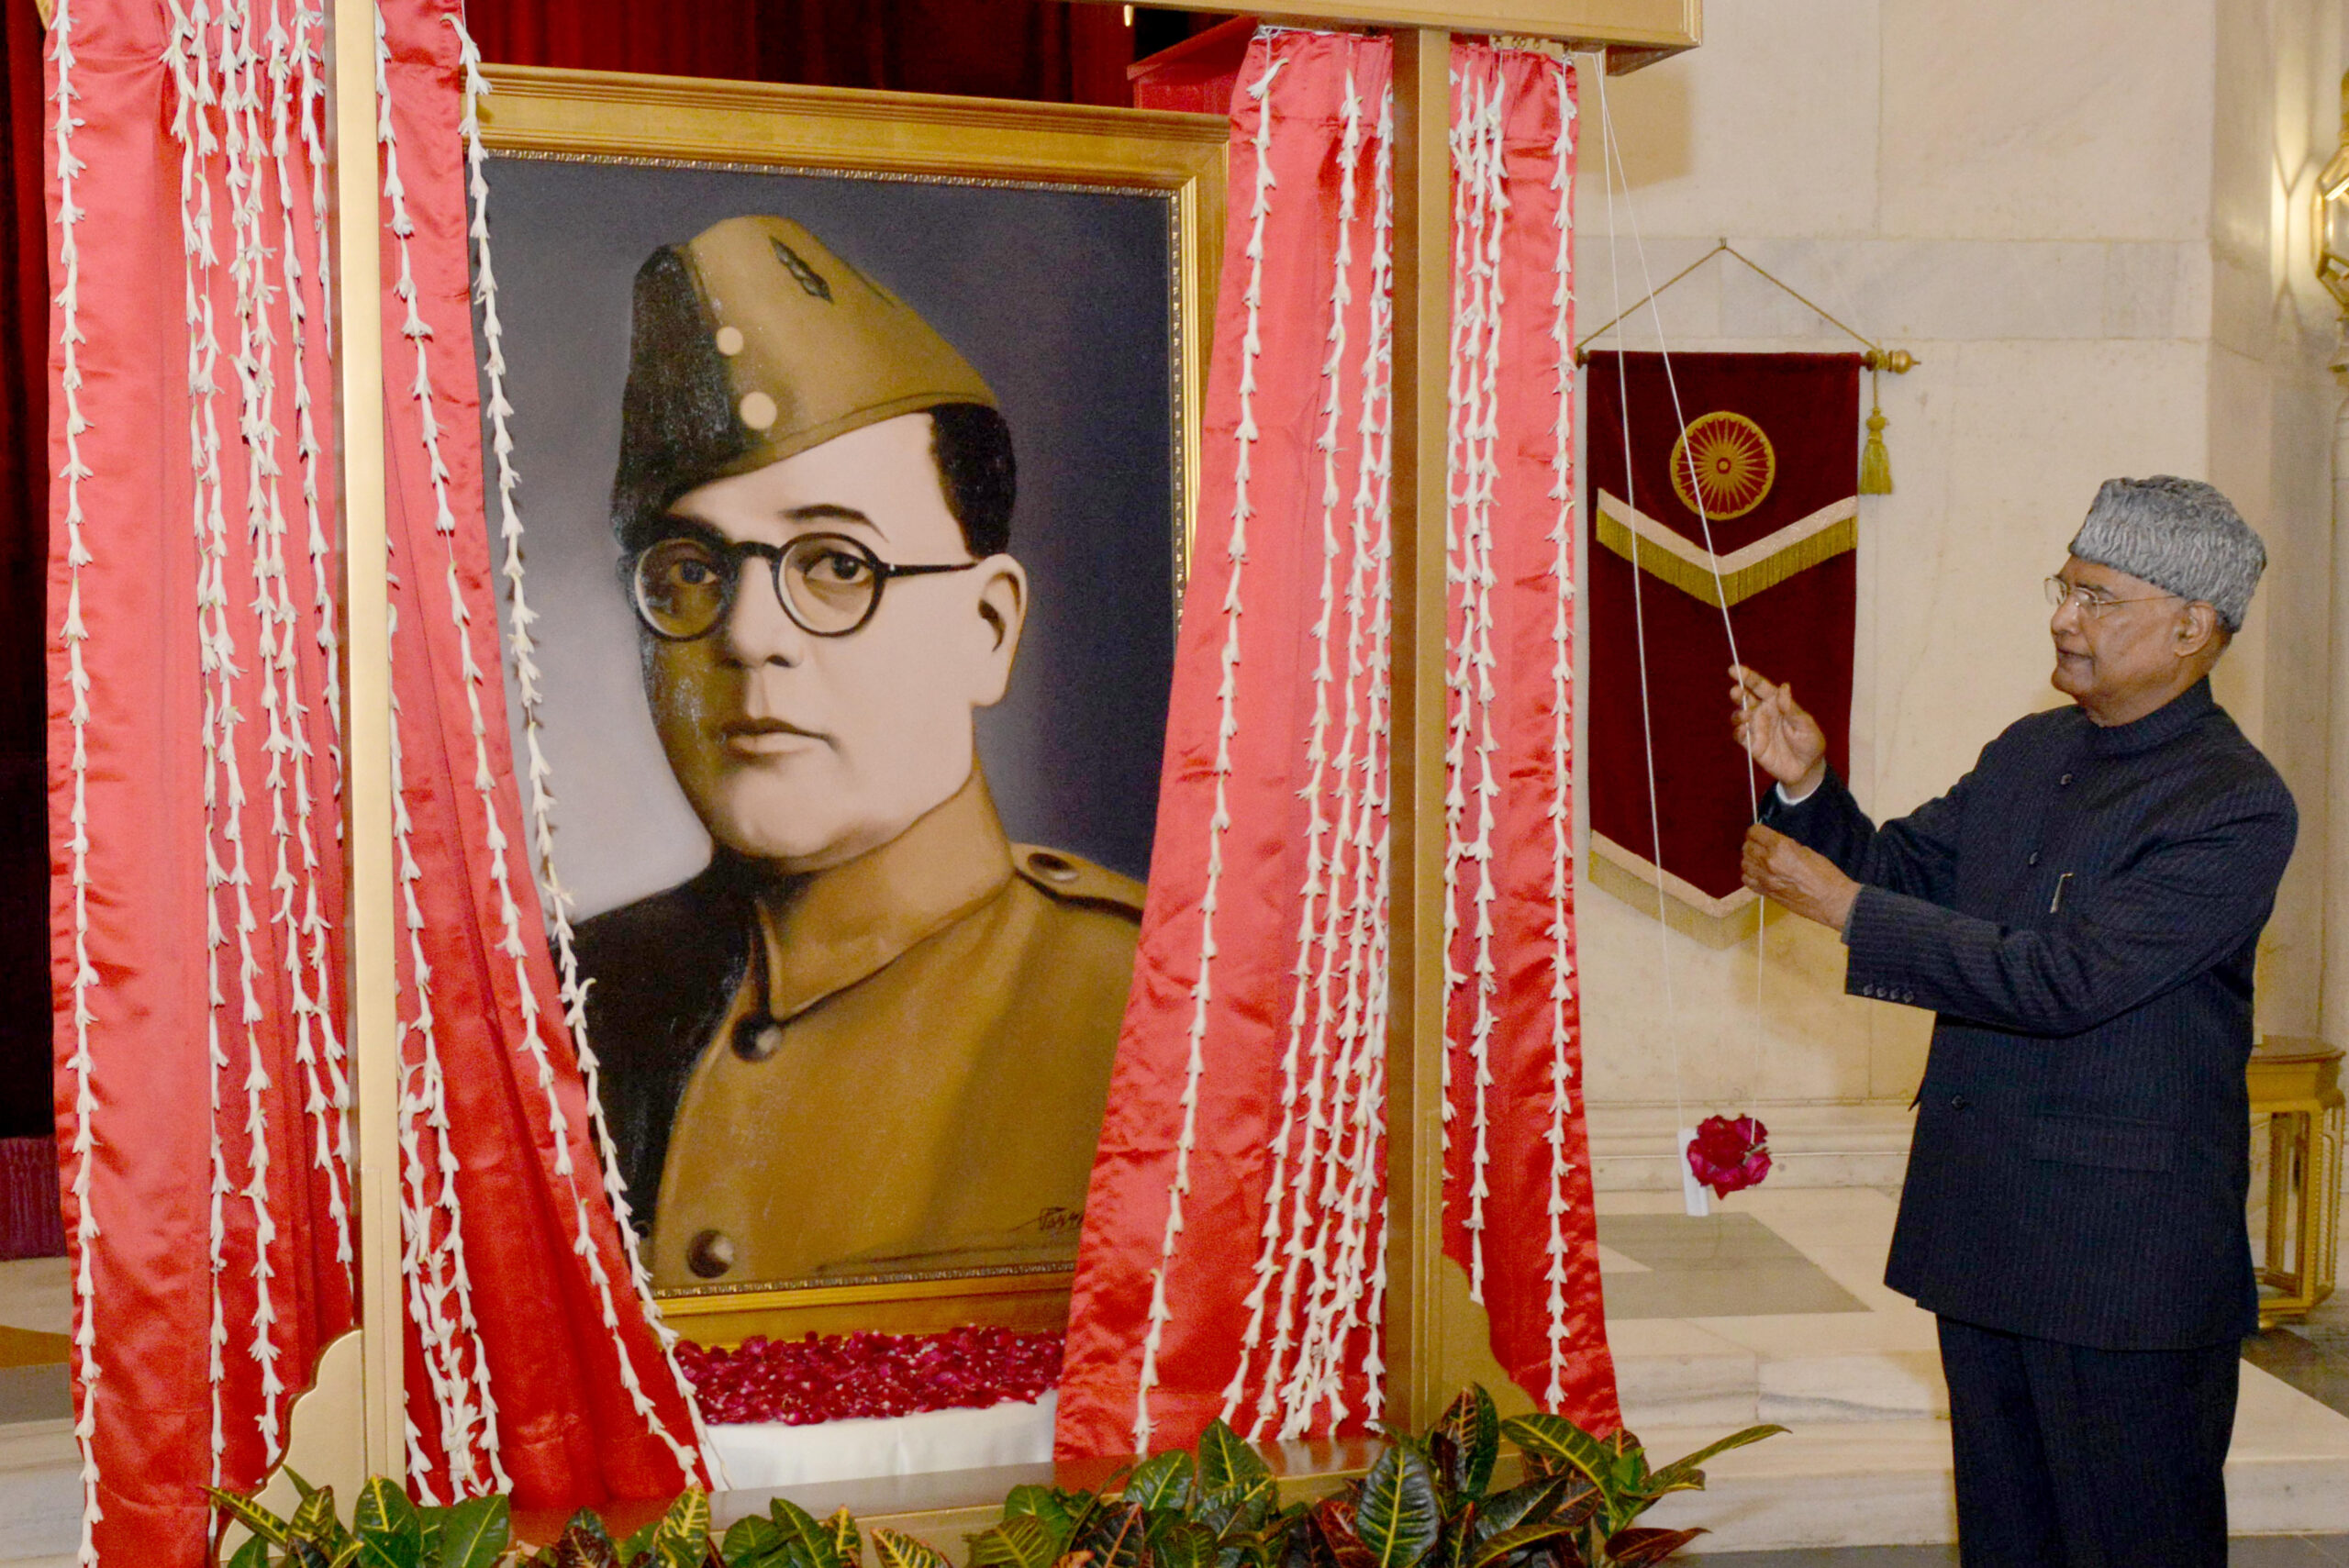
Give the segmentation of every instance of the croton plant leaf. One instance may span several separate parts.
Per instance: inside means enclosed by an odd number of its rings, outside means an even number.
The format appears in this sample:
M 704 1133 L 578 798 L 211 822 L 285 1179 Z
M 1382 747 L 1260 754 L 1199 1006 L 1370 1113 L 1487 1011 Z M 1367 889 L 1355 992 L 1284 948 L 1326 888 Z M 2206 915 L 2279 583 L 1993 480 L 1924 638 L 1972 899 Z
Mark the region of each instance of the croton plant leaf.
M 1335 1568 L 1375 1568 L 1378 1559 L 1359 1535 L 1353 1502 L 1343 1496 L 1325 1497 L 1313 1505 L 1308 1517 Z
M 261 1539 L 274 1546 L 284 1547 L 288 1537 L 288 1522 L 260 1504 L 256 1498 L 215 1488 L 207 1488 L 207 1493 L 216 1506 Z
M 1076 1505 L 1073 1507 L 1070 1498 L 1051 1487 L 1030 1484 L 1014 1488 L 1005 1500 L 1004 1515 L 1007 1519 L 1017 1517 L 1033 1518 L 1047 1531 L 1055 1559 L 1066 1550 L 1076 1522 Z
M 1481 1386 L 1472 1385 L 1456 1396 L 1428 1437 L 1431 1459 L 1453 1493 L 1466 1499 L 1482 1499 L 1489 1485 L 1498 1455 L 1501 1427 L 1496 1405 Z
M 1606 1561 L 1616 1568 L 1644 1568 L 1648 1564 L 1664 1561 L 1705 1531 L 1701 1529 L 1672 1530 L 1654 1529 L 1634 1528 L 1617 1531 L 1605 1541 Z
M 1442 1527 L 1432 1469 L 1427 1457 L 1409 1446 L 1397 1444 L 1383 1451 L 1364 1478 L 1355 1509 L 1355 1529 L 1377 1568 L 1410 1568 L 1433 1551 Z
M 1177 1518 L 1152 1535 L 1151 1547 L 1153 1568 L 1217 1568 L 1220 1547 L 1216 1534 L 1199 1523 Z
M 969 1539 L 968 1568 L 1051 1568 L 1059 1555 L 1058 1544 L 1043 1521 L 1031 1514 L 1008 1515 L 996 1525 Z
M 438 1557 L 439 1568 L 490 1568 L 504 1556 L 511 1541 L 510 1504 L 505 1496 L 488 1496 L 462 1501 L 440 1512 Z
M 849 1561 L 843 1557 L 837 1533 L 838 1518 L 829 1523 L 816 1519 L 810 1513 L 785 1498 L 778 1497 L 770 1500 L 768 1521 L 781 1539 L 777 1568 L 841 1568 Z M 849 1564 L 849 1568 L 861 1568 L 861 1559 Z
M 1152 1456 L 1135 1468 L 1124 1484 L 1122 1498 L 1152 1509 L 1186 1507 L 1195 1494 L 1196 1468 L 1189 1454 L 1177 1450 Z
M 1122 1503 L 1097 1508 L 1081 1523 L 1072 1543 L 1074 1549 L 1089 1552 L 1094 1568 L 1148 1568 L 1148 1510 L 1137 1503 Z
M 1701 1465 L 1718 1455 L 1789 1430 L 1777 1424 L 1764 1424 L 1744 1429 L 1704 1447 L 1653 1473 L 1648 1485 L 1659 1494 L 1675 1490 L 1701 1489 L 1705 1476 Z
M 1617 1455 L 1610 1446 L 1563 1416 L 1539 1413 L 1511 1418 L 1503 1423 L 1502 1433 L 1531 1457 L 1542 1459 L 1545 1474 L 1571 1471 L 1603 1489 L 1610 1482 Z
M 550 1568 L 619 1568 L 619 1555 L 602 1520 L 591 1509 L 582 1508 L 573 1515 L 556 1541 L 534 1561 Z M 645 1536 L 648 1549 L 651 1536 Z
M 1209 1421 L 1197 1446 L 1199 1490 L 1209 1496 L 1229 1491 L 1251 1496 L 1260 1494 L 1269 1496 L 1273 1487 L 1273 1474 L 1262 1457 L 1220 1418 Z
M 1498 1532 L 1480 1542 L 1468 1559 L 1468 1568 L 1502 1568 L 1523 1553 L 1521 1561 L 1529 1564 L 1540 1561 L 1532 1552 L 1533 1549 L 1571 1533 L 1577 1526 L 1553 1519 L 1534 1523 L 1521 1524 Z
M 881 1568 L 952 1568 L 948 1560 L 932 1547 L 916 1538 L 885 1527 L 875 1527 L 871 1533 L 875 1556 Z
M 1569 1469 L 1564 1473 L 1538 1477 L 1486 1498 L 1470 1525 L 1471 1537 L 1476 1542 L 1521 1525 L 1555 1520 L 1577 1528 L 1598 1511 L 1599 1494 L 1587 1479 Z
M 422 1551 L 422 1525 L 416 1507 L 400 1485 L 386 1477 L 376 1476 L 362 1485 L 354 1504 L 352 1530 L 362 1545 L 355 1561 L 363 1568 L 418 1568 Z

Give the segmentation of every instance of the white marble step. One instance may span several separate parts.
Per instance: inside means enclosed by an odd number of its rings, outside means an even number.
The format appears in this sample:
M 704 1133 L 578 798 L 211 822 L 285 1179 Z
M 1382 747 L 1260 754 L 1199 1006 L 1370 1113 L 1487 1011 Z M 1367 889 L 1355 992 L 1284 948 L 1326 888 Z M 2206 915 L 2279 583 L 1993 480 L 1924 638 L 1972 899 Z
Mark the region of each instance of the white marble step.
M 1709 1465 L 1705 1492 L 1673 1496 L 1658 1505 L 1645 1522 L 1666 1528 L 1705 1527 L 1713 1532 L 1704 1550 L 1727 1551 L 1877 1544 L 1930 1544 L 1954 1540 L 1947 1421 L 1909 1418 L 1849 1421 L 1797 1420 L 1789 1433 L 1720 1457 Z M 2227 1466 L 2231 1531 L 2239 1535 L 2349 1531 L 2349 1421 L 2250 1364 L 2244 1366 L 2234 1447 Z M 1709 1421 L 1687 1427 L 1655 1426 L 1638 1432 L 1652 1454 L 1665 1462 L 1721 1436 L 1723 1424 Z
M 1898 1349 L 1808 1354 L 1763 1354 L 1740 1347 L 1694 1341 L 1676 1353 L 1631 1353 L 1619 1342 L 1616 1351 L 1619 1393 L 1627 1426 L 1643 1436 L 1651 1429 L 1709 1429 L 1718 1433 L 1765 1421 L 1794 1427 L 1947 1419 L 1949 1405 L 1935 1351 Z M 1652 1346 L 1659 1336 L 1640 1335 L 1635 1337 Z
M 81 1496 L 78 1455 L 68 1419 L 0 1424 L 0 1562 L 17 1564 L 25 1560 L 43 1560 L 72 1554 L 80 1542 Z
M 1768 1183 L 1777 1189 L 1856 1186 L 1898 1189 L 1904 1176 L 1914 1114 L 1896 1102 L 1834 1103 L 1776 1104 L 1755 1107 L 1768 1129 L 1773 1168 Z M 1679 1191 L 1682 1167 L 1675 1136 L 1683 1112 L 1669 1105 L 1614 1105 L 1593 1102 L 1586 1115 L 1595 1185 L 1601 1192 Z M 1684 1113 L 1693 1119 L 1709 1113 L 1694 1106 Z

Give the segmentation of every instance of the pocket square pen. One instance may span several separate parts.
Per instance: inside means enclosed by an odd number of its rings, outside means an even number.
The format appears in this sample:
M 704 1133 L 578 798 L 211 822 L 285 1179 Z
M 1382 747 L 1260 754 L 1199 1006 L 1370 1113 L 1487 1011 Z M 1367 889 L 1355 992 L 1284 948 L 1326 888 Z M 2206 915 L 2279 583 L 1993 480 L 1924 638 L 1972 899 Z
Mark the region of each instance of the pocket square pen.
M 2050 904 L 2050 914 L 2058 912 L 2065 884 L 2070 880 L 2074 873 L 2067 872 L 2059 875 Z

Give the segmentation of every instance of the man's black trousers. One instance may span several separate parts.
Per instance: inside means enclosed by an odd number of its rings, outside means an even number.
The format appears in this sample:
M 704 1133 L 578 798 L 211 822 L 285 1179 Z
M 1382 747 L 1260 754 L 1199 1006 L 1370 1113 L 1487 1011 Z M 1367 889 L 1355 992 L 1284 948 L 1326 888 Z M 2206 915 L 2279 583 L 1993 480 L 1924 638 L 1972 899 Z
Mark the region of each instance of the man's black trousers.
M 2232 1434 L 2239 1383 L 2240 1346 L 2233 1342 L 2186 1351 L 2102 1351 L 1976 1328 L 1944 1318 L 1937 1319 L 1954 1428 L 1958 1525 L 1963 1568 L 2224 1568 L 2227 1557 L 2223 1466 Z

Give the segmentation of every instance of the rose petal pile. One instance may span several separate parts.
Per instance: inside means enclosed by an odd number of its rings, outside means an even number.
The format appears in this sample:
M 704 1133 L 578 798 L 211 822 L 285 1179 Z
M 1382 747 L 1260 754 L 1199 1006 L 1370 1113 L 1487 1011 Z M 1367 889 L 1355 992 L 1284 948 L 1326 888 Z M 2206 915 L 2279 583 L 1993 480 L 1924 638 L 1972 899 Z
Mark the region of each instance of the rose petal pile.
M 1771 1169 L 1766 1127 L 1750 1115 L 1732 1118 L 1716 1115 L 1703 1119 L 1687 1151 L 1687 1162 L 1699 1183 L 1720 1196 L 1761 1184 Z
M 681 1341 L 676 1348 L 680 1365 L 694 1385 L 706 1420 L 723 1424 L 770 1422 L 796 1425 L 854 1418 L 892 1417 L 933 1410 L 987 1407 L 1005 1402 L 1033 1402 L 1055 1385 L 1062 1368 L 1063 1335 L 968 1327 L 940 1333 L 907 1336 L 865 1332 L 778 1340 L 754 1335 L 731 1351 Z

